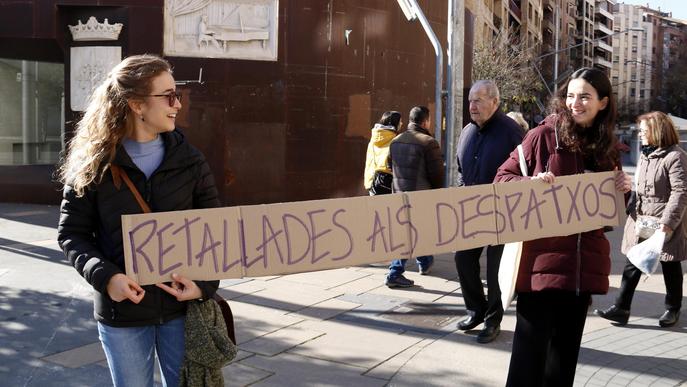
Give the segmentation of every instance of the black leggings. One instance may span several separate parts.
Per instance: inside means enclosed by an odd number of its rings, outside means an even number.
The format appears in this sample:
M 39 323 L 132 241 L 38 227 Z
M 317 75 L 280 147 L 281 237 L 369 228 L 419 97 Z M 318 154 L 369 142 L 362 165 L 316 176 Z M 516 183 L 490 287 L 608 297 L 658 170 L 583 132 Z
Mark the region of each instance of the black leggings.
M 683 275 L 680 261 L 667 262 L 661 261 L 662 271 L 666 290 L 665 303 L 665 308 L 671 310 L 680 310 L 683 296 Z M 642 272 L 637 268 L 628 260 L 626 260 L 626 265 L 623 271 L 620 290 L 615 302 L 616 306 L 623 309 L 630 310 L 634 293 L 640 279 Z
M 508 377 L 506 386 L 511 387 L 521 386 L 526 387 L 564 387 L 573 385 L 581 340 L 591 296 L 587 294 L 576 295 L 575 292 L 557 291 L 519 293 L 517 299 L 517 320 L 514 337 Z

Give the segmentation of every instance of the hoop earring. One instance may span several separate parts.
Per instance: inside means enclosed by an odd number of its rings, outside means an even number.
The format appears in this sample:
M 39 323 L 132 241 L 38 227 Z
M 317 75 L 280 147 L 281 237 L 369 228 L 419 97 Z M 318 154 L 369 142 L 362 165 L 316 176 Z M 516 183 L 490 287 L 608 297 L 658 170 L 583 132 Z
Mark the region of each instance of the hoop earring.
M 145 122 L 145 120 L 143 116 L 141 115 L 140 117 L 141 121 Z

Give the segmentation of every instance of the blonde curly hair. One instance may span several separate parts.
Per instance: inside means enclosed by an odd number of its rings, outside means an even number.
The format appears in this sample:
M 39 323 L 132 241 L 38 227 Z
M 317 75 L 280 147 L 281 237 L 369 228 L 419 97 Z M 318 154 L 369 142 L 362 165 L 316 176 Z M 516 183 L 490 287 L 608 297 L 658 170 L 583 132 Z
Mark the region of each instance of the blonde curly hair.
M 99 183 L 114 158 L 117 148 L 124 138 L 133 133 L 133 113 L 128 104 L 129 100 L 140 100 L 151 91 L 152 80 L 164 71 L 171 72 L 171 66 L 167 61 L 156 55 L 145 54 L 127 57 L 110 71 L 105 80 L 94 91 L 84 114 L 78 123 L 73 137 L 69 142 L 57 172 L 58 181 L 72 187 L 78 196 L 82 196 L 89 185 Z

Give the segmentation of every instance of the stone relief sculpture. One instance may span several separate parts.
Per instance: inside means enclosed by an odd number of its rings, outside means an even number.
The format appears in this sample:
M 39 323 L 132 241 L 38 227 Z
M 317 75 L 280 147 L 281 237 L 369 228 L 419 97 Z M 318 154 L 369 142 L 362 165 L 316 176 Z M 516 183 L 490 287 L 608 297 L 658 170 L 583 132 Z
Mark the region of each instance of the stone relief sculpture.
M 70 48 L 70 107 L 72 111 L 84 111 L 87 105 L 94 88 L 102 82 L 112 68 L 121 61 L 121 46 L 82 46 Z M 110 41 L 117 40 L 123 26 L 122 23 L 109 24 L 107 18 L 100 24 L 95 17 L 91 16 L 85 24 L 79 20 L 76 26 L 69 26 L 74 41 Z
M 164 54 L 170 56 L 206 57 L 263 60 L 277 60 L 278 0 L 165 0 Z

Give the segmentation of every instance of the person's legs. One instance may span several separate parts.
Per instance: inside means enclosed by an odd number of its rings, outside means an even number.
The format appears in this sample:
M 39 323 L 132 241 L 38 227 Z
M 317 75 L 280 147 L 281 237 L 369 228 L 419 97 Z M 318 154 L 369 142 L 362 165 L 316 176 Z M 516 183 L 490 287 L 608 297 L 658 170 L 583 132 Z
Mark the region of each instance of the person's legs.
M 616 298 L 615 305 L 620 308 L 629 311 L 631 308 L 631 304 L 635 290 L 641 277 L 642 272 L 637 268 L 628 260 L 626 260 L 626 265 L 623 271 L 619 293 Z
M 571 292 L 552 293 L 551 296 L 556 298 L 551 300 L 549 307 L 553 312 L 553 327 L 551 341 L 546 362 L 544 381 L 544 386 L 551 387 L 564 387 L 573 385 L 583 331 L 590 299 L 590 294 L 576 295 Z
M 428 256 L 424 256 L 416 257 L 417 264 L 420 272 L 420 274 L 428 274 L 430 269 L 432 266 L 434 262 L 434 257 L 431 255 L 426 255 Z
M 405 270 L 405 265 L 407 261 L 407 259 L 398 259 L 392 261 L 390 266 L 389 267 L 389 272 L 387 276 L 388 279 L 394 279 L 403 274 Z
M 98 323 L 99 337 L 106 355 L 114 386 L 119 387 L 147 387 L 153 385 L 153 376 L 155 360 L 155 326 L 117 328 Z
M 681 309 L 683 294 L 683 275 L 680 261 L 672 262 L 665 262 L 661 261 L 662 270 L 666 289 L 665 304 L 666 309 L 669 310 L 677 311 Z
M 482 283 L 480 277 L 480 265 L 479 260 L 483 247 L 456 252 L 454 257 L 460 283 L 461 287 L 461 292 L 469 315 L 476 316 L 479 320 L 483 319 L 487 308 L 487 302 L 485 297 Z
M 181 368 L 183 363 L 185 348 L 185 317 L 180 317 L 161 325 L 157 326 L 156 348 L 161 370 L 161 374 L 163 386 L 170 387 L 177 387 L 179 382 Z
M 512 350 L 506 387 L 537 387 L 542 386 L 547 354 L 551 336 L 552 316 L 544 297 L 539 293 L 519 293 L 516 308 L 517 320 L 513 340 Z
M 487 301 L 487 307 L 485 317 L 485 326 L 495 326 L 499 325 L 503 317 L 503 308 L 501 298 L 501 293 L 498 280 L 498 275 L 501 257 L 504 249 L 504 245 L 487 246 L 487 284 L 488 288 Z

